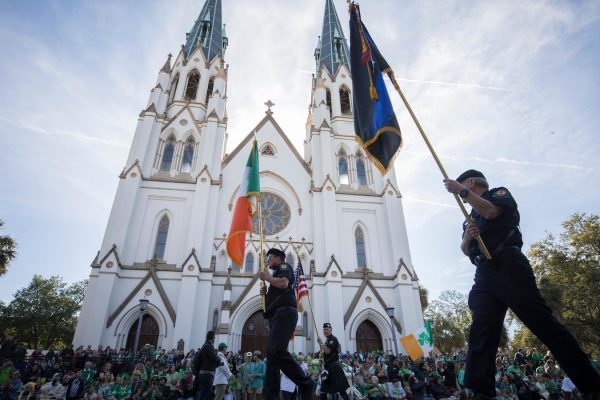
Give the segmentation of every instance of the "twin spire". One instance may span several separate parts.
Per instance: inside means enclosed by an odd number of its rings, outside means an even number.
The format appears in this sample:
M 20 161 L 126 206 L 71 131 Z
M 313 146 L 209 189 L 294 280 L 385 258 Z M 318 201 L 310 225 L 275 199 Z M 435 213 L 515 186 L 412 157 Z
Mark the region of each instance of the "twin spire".
M 326 67 L 331 75 L 335 76 L 340 66 L 345 65 L 349 70 L 349 52 L 347 43 L 334 5 L 332 0 L 326 0 L 324 16 L 323 20 L 322 33 L 319 39 L 314 53 L 316 64 L 317 73 L 320 73 L 322 66 Z
M 222 25 L 222 11 L 221 0 L 207 0 L 204 5 L 197 20 L 196 20 L 192 29 L 186 36 L 186 43 L 183 48 L 186 60 L 196 48 L 201 48 L 207 60 L 211 60 L 217 55 L 223 56 L 228 43 L 224 25 Z
M 206 0 L 202 9 L 192 29 L 187 35 L 183 49 L 186 59 L 199 46 L 202 50 L 207 60 L 211 60 L 217 55 L 223 56 L 228 44 L 228 40 L 225 30 L 225 25 L 222 25 L 222 9 L 221 0 Z M 349 50 L 335 7 L 332 0 L 326 0 L 323 21 L 322 32 L 320 36 L 314 54 L 318 74 L 323 66 L 327 68 L 330 74 L 335 75 L 340 65 L 345 65 L 349 70 Z

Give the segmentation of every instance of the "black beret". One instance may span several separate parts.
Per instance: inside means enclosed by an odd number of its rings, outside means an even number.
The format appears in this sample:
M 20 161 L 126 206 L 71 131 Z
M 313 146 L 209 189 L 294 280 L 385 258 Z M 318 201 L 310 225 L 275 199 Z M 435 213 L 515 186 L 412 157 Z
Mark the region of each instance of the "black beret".
M 327 322 L 323 324 L 323 328 L 332 328 L 330 323 Z
M 284 261 L 286 257 L 286 254 L 281 250 L 276 248 L 272 248 L 267 251 L 267 255 L 271 255 L 271 254 L 275 256 L 280 257 L 281 260 Z
M 471 169 L 462 173 L 456 180 L 457 182 L 461 182 L 469 178 L 477 178 L 477 177 L 485 179 L 485 177 L 482 172 L 472 169 Z

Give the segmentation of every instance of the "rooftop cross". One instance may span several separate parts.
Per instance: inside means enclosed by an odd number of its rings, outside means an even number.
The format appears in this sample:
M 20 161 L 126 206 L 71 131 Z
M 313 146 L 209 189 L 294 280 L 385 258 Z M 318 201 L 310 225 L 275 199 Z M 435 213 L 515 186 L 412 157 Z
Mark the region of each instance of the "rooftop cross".
M 276 104 L 269 99 L 268 101 L 264 103 L 268 108 L 266 112 L 264 112 L 268 115 L 272 115 L 274 113 L 271 111 L 271 107 L 272 107 Z

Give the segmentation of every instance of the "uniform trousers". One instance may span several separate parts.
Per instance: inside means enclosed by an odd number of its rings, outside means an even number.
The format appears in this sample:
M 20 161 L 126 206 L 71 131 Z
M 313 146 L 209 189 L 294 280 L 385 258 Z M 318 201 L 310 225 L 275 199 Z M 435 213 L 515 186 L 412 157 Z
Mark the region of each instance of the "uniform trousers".
M 199 373 L 196 377 L 198 380 L 198 391 L 196 394 L 196 400 L 210 400 L 212 396 L 213 391 L 213 387 L 214 373 Z
M 263 394 L 264 400 L 278 399 L 280 391 L 280 370 L 293 382 L 297 385 L 299 393 L 304 393 L 308 389 L 312 389 L 313 383 L 310 377 L 306 376 L 300 367 L 287 350 L 288 345 L 296 326 L 298 315 L 296 308 L 284 306 L 276 310 L 274 315 L 269 318 L 269 332 L 265 380 Z
M 480 262 L 475 275 L 475 282 L 469 295 L 469 306 L 472 312 L 473 321 L 470 330 L 464 385 L 477 393 L 492 397 L 496 395 L 494 383 L 496 354 L 500 339 L 504 318 L 509 307 L 517 316 L 550 350 L 562 368 L 583 393 L 600 390 L 600 376 L 593 369 L 590 361 L 580 347 L 571 333 L 557 320 L 539 292 L 531 266 L 525 255 L 517 248 L 509 248 L 493 255 L 493 260 Z

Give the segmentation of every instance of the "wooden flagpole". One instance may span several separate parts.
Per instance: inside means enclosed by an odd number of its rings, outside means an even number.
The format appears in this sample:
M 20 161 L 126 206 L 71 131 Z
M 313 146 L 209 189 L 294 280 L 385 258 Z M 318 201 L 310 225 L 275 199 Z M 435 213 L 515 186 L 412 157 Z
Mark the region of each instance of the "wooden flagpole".
M 417 127 L 422 137 L 430 151 L 444 178 L 446 179 L 450 179 L 441 162 L 431 144 L 421 125 L 408 102 L 395 78 L 394 73 L 391 69 L 386 71 L 396 90 L 400 96 Z M 473 224 L 474 222 L 471 216 L 467 211 L 464 205 L 457 194 L 453 194 L 455 199 L 465 218 L 469 224 Z M 486 259 L 491 260 L 491 256 L 480 235 L 478 235 L 474 238 L 477 240 L 479 247 Z

